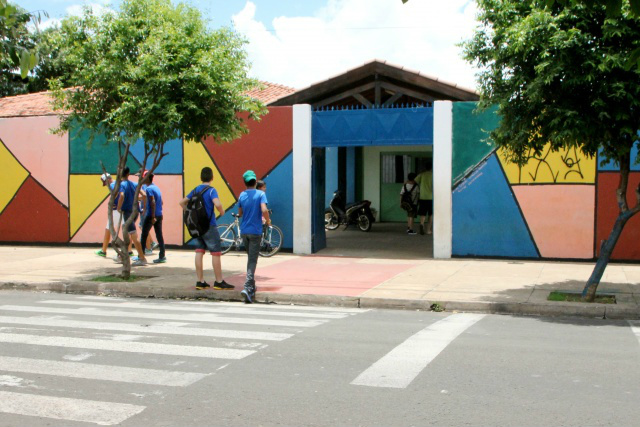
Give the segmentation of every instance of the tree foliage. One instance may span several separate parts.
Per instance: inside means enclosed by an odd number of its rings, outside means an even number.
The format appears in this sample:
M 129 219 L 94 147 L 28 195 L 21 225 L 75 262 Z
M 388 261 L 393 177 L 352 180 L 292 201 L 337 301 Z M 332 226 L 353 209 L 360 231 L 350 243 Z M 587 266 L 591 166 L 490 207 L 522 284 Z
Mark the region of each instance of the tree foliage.
M 0 96 L 4 96 L 22 93 L 26 90 L 27 81 L 25 79 L 30 71 L 38 64 L 39 58 L 36 42 L 38 32 L 29 31 L 28 24 L 33 23 L 37 26 L 41 19 L 41 13 L 29 13 L 17 6 L 9 3 L 5 0 L 0 0 Z
M 640 21 L 632 11 L 628 1 L 621 5 L 619 14 L 608 13 L 606 5 L 589 1 L 479 0 L 479 25 L 472 39 L 463 44 L 466 59 L 478 66 L 481 98 L 480 107 L 497 106 L 501 119 L 499 127 L 491 133 L 491 138 L 500 147 L 505 148 L 511 160 L 521 165 L 526 163 L 532 149 L 538 156 L 548 143 L 554 149 L 575 147 L 592 156 L 600 152 L 604 158 L 613 160 L 620 166 L 621 178 L 617 194 L 620 213 L 613 231 L 603 247 L 594 273 L 587 284 L 589 298 L 595 296 L 595 291 L 611 253 L 626 221 L 640 210 L 640 191 L 634 208 L 629 207 L 626 196 L 631 149 L 638 136 L 640 123 L 640 69 L 626 67 L 627 60 L 640 45 Z
M 266 111 L 261 103 L 243 94 L 258 84 L 249 78 L 247 57 L 243 47 L 244 41 L 228 29 L 210 30 L 198 11 L 184 4 L 173 5 L 170 0 L 122 0 L 119 11 L 97 16 L 88 8 L 81 17 L 69 17 L 62 21 L 56 54 L 56 66 L 69 72 L 50 80 L 55 107 L 60 113 L 60 127 L 54 131 L 59 133 L 72 131 L 78 122 L 94 135 L 106 134 L 110 142 L 119 144 L 120 150 L 118 177 L 111 198 L 115 197 L 131 145 L 142 138 L 145 144 L 144 164 L 152 173 L 166 154 L 164 150 L 164 142 L 178 138 L 199 142 L 210 134 L 218 141 L 229 141 L 248 131 L 238 113 L 247 112 L 250 118 L 257 118 Z M 129 257 L 125 255 L 129 235 L 125 233 L 124 244 L 116 239 L 116 249 L 124 259 L 123 276 L 128 277 L 130 270 Z M 140 185 L 134 199 L 137 204 Z M 135 221 L 135 213 L 126 223 Z
M 625 70 L 625 61 L 640 41 L 640 21 L 629 14 L 627 7 L 618 18 L 607 18 L 605 7 L 580 6 L 545 8 L 533 1 L 506 0 L 480 0 L 480 24 L 473 38 L 464 44 L 465 58 L 480 67 L 479 80 L 482 106 L 497 105 L 502 118 L 501 126 L 490 135 L 497 144 L 510 150 L 512 160 L 523 165 L 531 147 L 539 154 L 548 142 L 555 149 L 562 147 L 577 147 L 594 156 L 601 148 L 606 157 L 615 160 L 629 155 L 632 146 L 637 137 L 640 121 L 640 70 Z

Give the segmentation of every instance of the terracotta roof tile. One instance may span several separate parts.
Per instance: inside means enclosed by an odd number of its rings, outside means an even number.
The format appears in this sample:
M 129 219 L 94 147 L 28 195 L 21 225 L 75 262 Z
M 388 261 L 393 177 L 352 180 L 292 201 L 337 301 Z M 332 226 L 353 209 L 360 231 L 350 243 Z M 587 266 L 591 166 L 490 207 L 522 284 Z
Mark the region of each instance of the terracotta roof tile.
M 268 104 L 278 99 L 296 92 L 296 89 L 282 85 L 268 82 L 260 81 L 263 86 L 261 89 L 254 89 L 247 92 L 247 95 L 260 100 L 265 104 Z
M 52 100 L 51 99 L 48 91 L 29 94 L 6 97 L 0 98 L 0 117 L 2 118 L 28 116 L 42 116 L 53 115 L 57 114 L 53 110 L 50 104 Z
M 56 115 L 51 106 L 51 99 L 48 91 L 30 94 L 13 96 L 0 98 L 0 118 Z M 263 88 L 250 90 L 246 94 L 267 104 L 295 92 L 295 89 L 282 85 L 266 82 L 261 82 Z

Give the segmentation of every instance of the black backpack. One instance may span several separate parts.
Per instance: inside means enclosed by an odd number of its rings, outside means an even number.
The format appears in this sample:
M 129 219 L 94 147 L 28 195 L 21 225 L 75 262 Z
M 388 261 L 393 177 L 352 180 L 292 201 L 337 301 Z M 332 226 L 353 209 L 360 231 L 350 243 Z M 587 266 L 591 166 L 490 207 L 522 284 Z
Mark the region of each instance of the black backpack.
M 203 236 L 209 229 L 211 219 L 207 213 L 203 194 L 212 187 L 207 187 L 194 195 L 190 198 L 183 216 L 185 225 L 190 235 L 195 238 Z
M 401 201 L 401 208 L 406 211 L 410 212 L 414 210 L 414 204 L 412 198 L 412 194 L 417 185 L 418 184 L 414 184 L 411 190 L 407 191 L 407 188 L 405 183 L 404 188 L 405 192 L 402 194 Z

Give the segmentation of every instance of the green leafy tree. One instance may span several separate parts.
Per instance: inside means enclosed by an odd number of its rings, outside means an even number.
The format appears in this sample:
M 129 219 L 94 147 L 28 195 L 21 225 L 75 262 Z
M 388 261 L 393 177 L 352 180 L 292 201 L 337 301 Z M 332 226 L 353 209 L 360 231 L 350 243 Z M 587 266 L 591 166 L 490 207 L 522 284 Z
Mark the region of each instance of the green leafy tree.
M 36 41 L 38 35 L 37 26 L 41 19 L 42 13 L 29 13 L 15 5 L 9 3 L 5 0 L 0 0 L 0 96 L 12 95 L 26 92 L 27 75 L 38 64 L 39 58 Z M 33 23 L 36 27 L 36 31 L 29 31 L 28 24 Z
M 62 25 L 48 28 L 34 35 L 34 37 L 39 55 L 39 62 L 28 77 L 26 81 L 26 92 L 32 93 L 37 92 L 44 91 L 49 89 L 49 80 L 54 79 L 59 80 L 63 87 L 67 87 L 71 86 L 70 79 L 73 71 L 68 64 L 61 56 L 64 51 L 65 40 L 73 30 L 68 27 L 69 23 L 65 21 Z
M 183 3 L 175 5 L 169 0 L 123 0 L 118 11 L 97 16 L 86 8 L 82 17 L 69 17 L 62 22 L 63 34 L 60 50 L 61 66 L 72 71 L 70 76 L 51 80 L 55 108 L 60 112 L 60 126 L 54 132 L 69 132 L 78 122 L 94 135 L 106 134 L 111 144 L 117 144 L 120 150 L 117 179 L 110 198 L 112 203 L 119 189 L 122 173 L 132 144 L 142 137 L 145 145 L 144 164 L 152 173 L 165 155 L 165 142 L 177 138 L 200 142 L 204 137 L 211 135 L 219 141 L 229 141 L 248 131 L 237 113 L 248 112 L 251 119 L 258 117 L 266 111 L 259 102 L 243 94 L 258 83 L 247 76 L 248 66 L 243 40 L 228 29 L 210 30 L 198 11 Z M 124 232 L 124 241 L 116 236 L 111 206 L 108 215 L 115 250 L 124 259 L 122 274 L 125 279 L 130 276 L 130 262 L 127 253 L 129 234 Z M 137 212 L 133 214 L 121 228 L 126 231 L 128 225 L 136 220 Z M 141 188 L 139 184 L 133 201 L 136 206 Z
M 592 157 L 599 152 L 606 159 L 615 161 L 620 166 L 620 181 L 616 192 L 619 214 L 609 237 L 603 244 L 594 270 L 583 291 L 583 298 L 592 301 L 616 243 L 627 221 L 640 210 L 640 189 L 636 189 L 636 199 L 633 207 L 628 204 L 627 190 L 631 160 L 631 150 L 640 128 L 640 69 L 625 67 L 629 56 L 640 44 L 640 21 L 631 11 L 628 2 L 622 5 L 620 14 L 614 17 L 608 15 L 604 4 L 587 5 L 582 2 L 567 2 L 549 7 L 546 1 L 516 0 L 478 0 L 479 22 L 474 37 L 463 44 L 466 59 L 478 66 L 481 97 L 480 107 L 497 106 L 502 119 L 499 127 L 491 133 L 492 141 L 509 152 L 510 160 L 523 165 L 532 149 L 538 156 L 549 142 L 552 149 L 578 148 Z

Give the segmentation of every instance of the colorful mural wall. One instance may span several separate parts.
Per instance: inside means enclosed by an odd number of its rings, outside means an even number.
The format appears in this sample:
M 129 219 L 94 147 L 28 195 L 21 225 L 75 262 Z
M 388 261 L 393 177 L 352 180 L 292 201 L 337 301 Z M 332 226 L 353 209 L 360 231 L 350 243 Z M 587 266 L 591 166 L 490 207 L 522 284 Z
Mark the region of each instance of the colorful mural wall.
M 601 167 L 597 158 L 589 158 L 576 149 L 553 152 L 547 147 L 540 156 L 531 155 L 524 168 L 508 162 L 503 153 L 486 141 L 488 134 L 500 121 L 494 110 L 478 114 L 474 112 L 476 104 L 472 102 L 453 103 L 453 256 L 468 256 L 568 259 L 591 259 L 597 256 L 601 241 L 608 236 L 618 211 L 614 195 L 620 174 L 612 163 Z M 634 217 L 627 225 L 613 255 L 618 260 L 640 260 L 640 217 Z M 631 196 L 640 179 L 640 166 L 634 165 L 628 192 Z
M 108 143 L 103 136 L 89 142 L 89 132 L 79 127 L 62 136 L 51 135 L 50 130 L 58 125 L 56 116 L 37 116 L 0 119 L 0 197 L 0 242 L 64 243 L 98 243 L 103 238 L 107 215 L 108 192 L 99 179 L 102 173 L 101 160 L 110 173 L 115 173 L 118 157 L 118 144 Z M 190 237 L 182 225 L 182 212 L 177 203 L 200 182 L 200 169 L 209 165 L 214 171 L 214 184 L 225 208 L 234 211 L 237 198 L 244 189 L 242 174 L 246 169 L 253 169 L 259 177 L 267 182 L 269 206 L 273 211 L 273 223 L 281 228 L 285 237 L 283 248 L 292 248 L 293 203 L 292 198 L 292 107 L 272 107 L 260 122 L 248 121 L 250 132 L 232 143 L 217 144 L 210 137 L 201 143 L 179 140 L 168 141 L 165 149 L 169 154 L 158 167 L 154 181 L 162 189 L 164 204 L 163 230 L 166 243 L 172 245 L 188 245 Z M 143 141 L 138 141 L 132 148 L 128 163 L 132 171 L 140 169 L 144 147 Z M 231 222 L 231 214 L 226 214 L 218 223 Z

